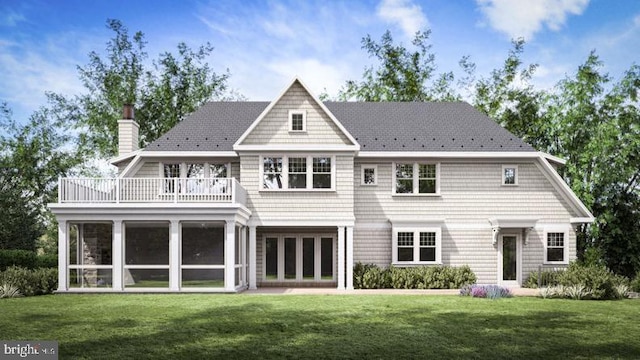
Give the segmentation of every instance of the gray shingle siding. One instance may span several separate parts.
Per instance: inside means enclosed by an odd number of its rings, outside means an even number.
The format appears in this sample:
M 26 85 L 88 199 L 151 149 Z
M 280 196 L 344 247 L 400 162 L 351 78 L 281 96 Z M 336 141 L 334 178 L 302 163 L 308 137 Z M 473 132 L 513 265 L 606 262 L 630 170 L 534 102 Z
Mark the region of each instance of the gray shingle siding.
M 448 152 L 491 151 L 536 151 L 532 147 L 465 102 L 325 102 L 327 107 L 361 145 L 361 151 L 444 151 Z M 150 151 L 232 151 L 236 141 L 269 104 L 269 102 L 208 102 L 164 135 L 149 145 L 145 150 Z

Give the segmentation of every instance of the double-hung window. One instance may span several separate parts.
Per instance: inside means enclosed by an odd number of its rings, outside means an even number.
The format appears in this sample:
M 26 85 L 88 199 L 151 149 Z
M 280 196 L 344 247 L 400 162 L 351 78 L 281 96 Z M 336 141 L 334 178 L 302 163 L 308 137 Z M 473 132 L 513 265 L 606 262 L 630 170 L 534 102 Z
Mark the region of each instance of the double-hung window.
M 334 157 L 330 156 L 297 156 L 276 156 L 262 157 L 262 166 L 261 170 L 262 184 L 262 190 L 269 190 L 285 189 L 293 190 L 330 190 L 334 188 L 335 180 L 335 166 Z
M 305 189 L 307 186 L 307 162 L 305 157 L 289 157 L 288 160 L 288 184 L 290 189 Z
M 394 228 L 393 233 L 393 250 L 392 263 L 395 265 L 441 264 L 441 230 L 438 226 L 431 228 Z
M 546 231 L 545 246 L 545 262 L 550 263 L 562 263 L 564 264 L 568 262 L 567 256 L 568 254 L 567 246 L 568 244 L 566 236 L 567 232 L 555 231 Z
M 394 163 L 394 185 L 393 194 L 436 195 L 439 193 L 439 163 Z
M 330 157 L 313 157 L 313 189 L 327 189 L 331 188 L 332 166 Z

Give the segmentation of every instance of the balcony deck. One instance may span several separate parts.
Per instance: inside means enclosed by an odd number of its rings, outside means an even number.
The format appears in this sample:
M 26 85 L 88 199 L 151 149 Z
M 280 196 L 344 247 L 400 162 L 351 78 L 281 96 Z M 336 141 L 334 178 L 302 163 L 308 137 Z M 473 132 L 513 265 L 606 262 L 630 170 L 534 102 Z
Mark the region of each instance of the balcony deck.
M 58 203 L 94 204 L 155 203 L 202 203 L 235 204 L 245 205 L 247 196 L 246 191 L 235 178 L 59 178 Z

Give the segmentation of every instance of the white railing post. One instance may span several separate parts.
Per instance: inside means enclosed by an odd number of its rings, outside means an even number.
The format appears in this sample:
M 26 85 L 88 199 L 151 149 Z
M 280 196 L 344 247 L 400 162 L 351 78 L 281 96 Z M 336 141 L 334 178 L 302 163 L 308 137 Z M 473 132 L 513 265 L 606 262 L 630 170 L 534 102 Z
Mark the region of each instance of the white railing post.
M 115 188 L 116 194 L 115 199 L 116 203 L 120 203 L 120 187 L 121 189 L 120 180 L 121 182 L 120 178 L 116 178 L 115 181 Z
M 231 203 L 235 203 L 236 197 L 236 183 L 235 178 L 228 178 L 228 180 L 226 180 L 231 182 Z
M 173 178 L 174 188 L 174 203 L 177 203 L 178 201 L 178 189 L 179 183 L 178 179 L 180 178 Z

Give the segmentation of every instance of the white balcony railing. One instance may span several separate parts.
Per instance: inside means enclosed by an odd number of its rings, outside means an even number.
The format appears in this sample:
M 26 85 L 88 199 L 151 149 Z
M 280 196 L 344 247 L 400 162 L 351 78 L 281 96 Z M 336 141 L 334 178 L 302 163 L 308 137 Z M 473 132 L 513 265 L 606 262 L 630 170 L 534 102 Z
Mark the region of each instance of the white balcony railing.
M 220 203 L 233 203 L 246 204 L 246 190 L 233 178 L 59 178 L 58 198 L 60 203 L 197 203 L 207 202 Z

